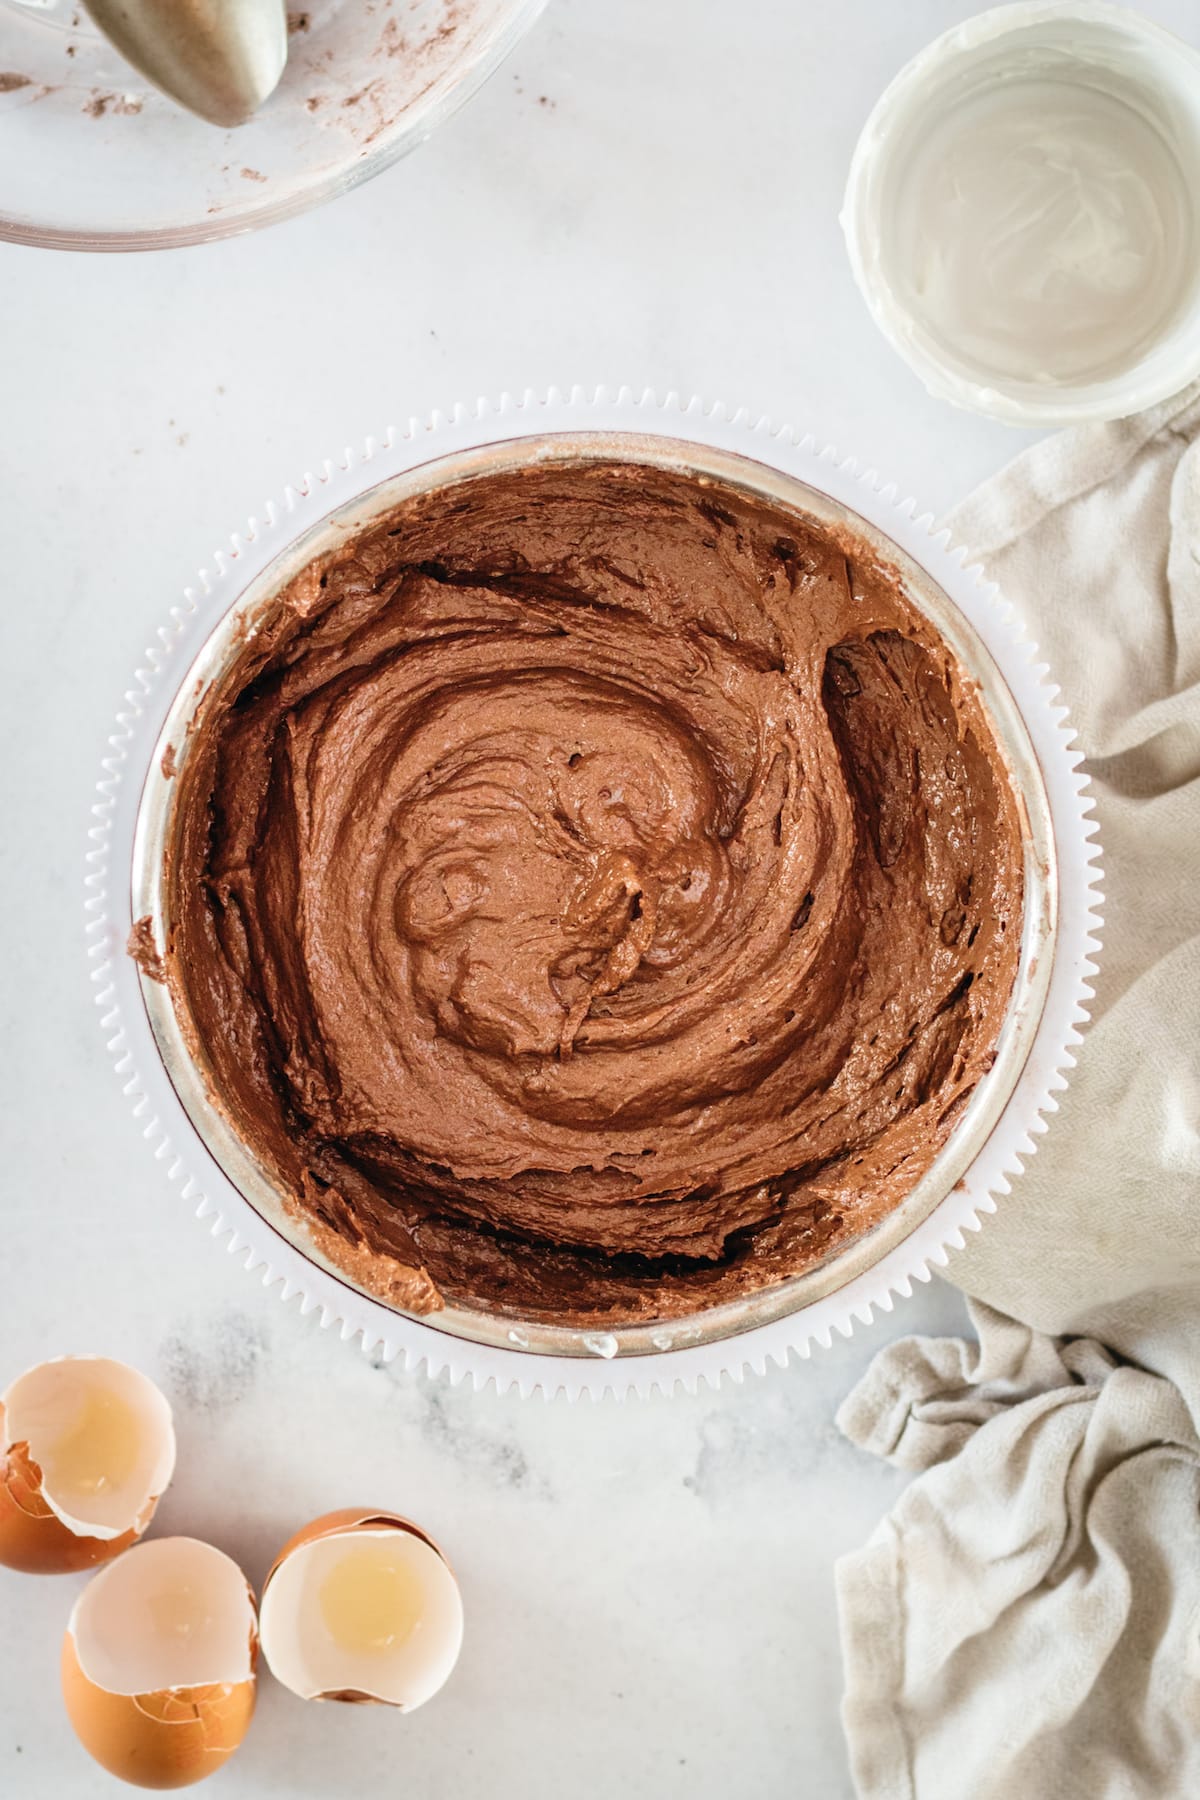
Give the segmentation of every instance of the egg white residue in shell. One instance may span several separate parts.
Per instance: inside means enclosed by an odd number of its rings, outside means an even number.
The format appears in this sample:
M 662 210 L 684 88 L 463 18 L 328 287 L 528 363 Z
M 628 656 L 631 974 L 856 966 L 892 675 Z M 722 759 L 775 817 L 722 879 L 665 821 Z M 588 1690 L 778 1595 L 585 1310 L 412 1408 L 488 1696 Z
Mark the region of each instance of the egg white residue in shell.
M 425 1537 L 406 1524 L 375 1517 L 329 1530 L 316 1521 L 283 1552 L 264 1587 L 261 1622 L 264 1655 L 275 1677 L 303 1698 L 378 1702 L 409 1711 L 426 1702 L 445 1684 L 458 1658 L 463 1634 L 463 1609 L 457 1581 L 440 1553 Z
M 236 1563 L 213 1546 L 192 1538 L 156 1538 L 140 1545 L 94 1577 L 77 1602 L 69 1622 L 82 1669 L 96 1685 L 119 1694 L 140 1694 L 175 1688 L 243 1681 L 251 1676 L 255 1618 L 246 1580 Z

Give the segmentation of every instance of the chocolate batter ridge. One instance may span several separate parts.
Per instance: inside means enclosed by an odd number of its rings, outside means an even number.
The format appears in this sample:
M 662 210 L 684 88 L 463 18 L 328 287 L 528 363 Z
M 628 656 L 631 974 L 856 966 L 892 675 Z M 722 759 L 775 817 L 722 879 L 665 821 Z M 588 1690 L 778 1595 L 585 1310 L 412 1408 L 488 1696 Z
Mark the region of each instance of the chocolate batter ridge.
M 611 1324 L 683 1315 L 774 1284 L 842 1249 L 904 1199 L 935 1157 L 992 1059 L 1017 969 L 1023 895 L 1020 809 L 974 682 L 866 543 L 729 486 L 620 462 L 592 461 L 483 475 L 405 502 L 327 562 L 308 566 L 204 698 L 177 773 L 166 964 L 174 1001 L 220 1106 L 327 1255 L 361 1285 L 414 1312 L 450 1304 L 558 1324 Z
M 165 984 L 167 980 L 166 966 L 158 951 L 154 936 L 152 919 L 148 914 L 134 921 L 126 942 L 126 954 L 136 962 L 144 975 L 161 984 Z

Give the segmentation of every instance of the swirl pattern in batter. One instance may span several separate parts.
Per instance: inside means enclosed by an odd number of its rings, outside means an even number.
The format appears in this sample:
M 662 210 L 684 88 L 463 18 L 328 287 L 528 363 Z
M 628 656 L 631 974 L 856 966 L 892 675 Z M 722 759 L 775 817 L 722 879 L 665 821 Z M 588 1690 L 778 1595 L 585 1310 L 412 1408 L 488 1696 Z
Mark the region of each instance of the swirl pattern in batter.
M 452 1304 L 569 1325 L 676 1317 L 772 1284 L 843 1248 L 904 1197 L 931 1162 L 992 1058 L 1016 971 L 1023 887 L 1020 811 L 993 731 L 969 679 L 890 570 L 856 539 L 736 488 L 638 464 L 584 458 L 478 476 L 405 502 L 325 564 L 307 568 L 201 706 L 178 773 L 166 974 L 219 1104 L 330 1257 L 370 1291 L 416 1312 Z

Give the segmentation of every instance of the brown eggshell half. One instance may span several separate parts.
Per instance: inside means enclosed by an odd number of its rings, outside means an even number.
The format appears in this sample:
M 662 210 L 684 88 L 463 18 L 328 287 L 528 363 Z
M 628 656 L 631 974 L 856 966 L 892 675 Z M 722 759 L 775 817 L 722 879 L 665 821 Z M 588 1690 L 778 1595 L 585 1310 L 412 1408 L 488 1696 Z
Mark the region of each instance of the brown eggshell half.
M 403 1516 L 387 1510 L 359 1508 L 346 1508 L 332 1511 L 320 1516 L 297 1531 L 279 1551 L 263 1583 L 264 1590 L 282 1563 L 300 1546 L 324 1537 L 346 1533 L 361 1528 L 394 1527 L 408 1532 L 425 1542 L 450 1566 L 439 1546 L 429 1534 Z
M 41 1470 L 29 1453 L 29 1445 L 21 1441 L 0 1452 L 0 1565 L 24 1572 L 42 1574 L 79 1572 L 106 1562 L 130 1547 L 145 1530 L 155 1509 L 152 1501 L 135 1527 L 113 1540 L 76 1535 L 52 1510 L 41 1493 Z M 4 1408 L 0 1405 L 0 1443 L 3 1439 Z
M 62 1689 L 68 1715 L 80 1742 L 98 1764 L 126 1783 L 160 1791 L 193 1785 L 219 1769 L 242 1743 L 255 1710 L 256 1684 L 254 1677 L 233 1685 L 186 1688 L 139 1696 L 118 1695 L 95 1686 L 80 1668 L 72 1632 L 64 1635 L 61 1663 Z
M 263 1600 L 276 1573 L 292 1554 L 301 1547 L 327 1537 L 351 1535 L 358 1530 L 376 1531 L 393 1528 L 410 1534 L 429 1546 L 453 1575 L 452 1567 L 437 1543 L 428 1533 L 404 1516 L 388 1510 L 349 1507 L 331 1511 L 311 1521 L 296 1532 L 285 1544 L 277 1555 L 263 1583 Z M 312 1697 L 319 1700 L 371 1706 L 396 1704 L 377 1695 L 352 1689 L 327 1691 Z

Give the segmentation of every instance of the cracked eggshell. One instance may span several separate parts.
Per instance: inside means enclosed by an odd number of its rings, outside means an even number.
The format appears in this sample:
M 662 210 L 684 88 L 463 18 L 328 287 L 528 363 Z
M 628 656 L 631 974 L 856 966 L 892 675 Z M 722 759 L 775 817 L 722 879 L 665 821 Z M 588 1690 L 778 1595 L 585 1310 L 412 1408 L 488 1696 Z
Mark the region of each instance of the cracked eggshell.
M 34 1574 L 81 1571 L 119 1555 L 142 1536 L 173 1474 L 176 1454 L 171 1408 L 150 1378 L 120 1362 L 93 1356 L 73 1356 L 45 1362 L 17 1377 L 0 1396 L 0 1564 Z
M 261 1608 L 262 1647 L 267 1663 L 277 1680 L 305 1699 L 388 1705 L 411 1712 L 439 1691 L 457 1663 L 463 1636 L 463 1608 L 458 1583 L 445 1557 L 428 1533 L 401 1515 L 376 1509 L 350 1508 L 324 1514 L 298 1531 L 281 1549 L 264 1583 Z M 348 1558 L 369 1546 L 386 1546 L 392 1553 L 388 1560 L 420 1594 L 420 1605 L 411 1630 L 394 1647 L 350 1650 L 331 1635 L 323 1603 L 327 1580 Z
M 163 1538 L 140 1545 L 94 1577 L 76 1603 L 62 1644 L 61 1685 L 69 1719 L 83 1747 L 106 1770 L 130 1784 L 161 1790 L 193 1785 L 221 1767 L 244 1740 L 255 1706 L 258 1635 L 253 1595 L 239 1567 L 215 1547 L 190 1538 Z

